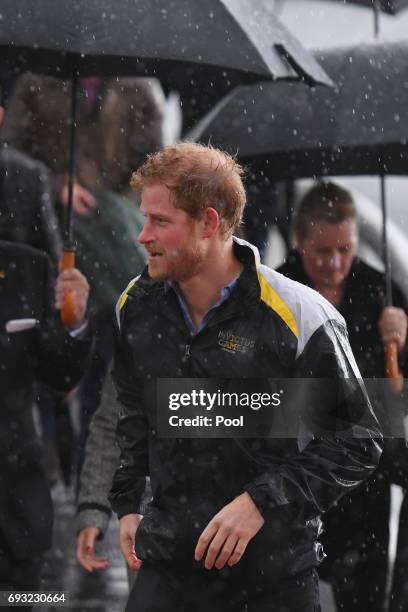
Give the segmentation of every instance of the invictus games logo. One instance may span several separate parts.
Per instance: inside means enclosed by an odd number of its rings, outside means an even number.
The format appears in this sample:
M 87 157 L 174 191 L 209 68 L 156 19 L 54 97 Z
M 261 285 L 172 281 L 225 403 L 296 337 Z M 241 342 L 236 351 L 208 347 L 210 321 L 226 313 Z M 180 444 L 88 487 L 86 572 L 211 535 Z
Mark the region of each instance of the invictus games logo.
M 240 352 L 241 353 L 245 353 L 249 350 L 254 348 L 255 344 L 255 340 L 236 335 L 229 331 L 224 332 L 220 331 L 218 337 L 218 343 L 222 348 L 224 350 L 234 353 Z

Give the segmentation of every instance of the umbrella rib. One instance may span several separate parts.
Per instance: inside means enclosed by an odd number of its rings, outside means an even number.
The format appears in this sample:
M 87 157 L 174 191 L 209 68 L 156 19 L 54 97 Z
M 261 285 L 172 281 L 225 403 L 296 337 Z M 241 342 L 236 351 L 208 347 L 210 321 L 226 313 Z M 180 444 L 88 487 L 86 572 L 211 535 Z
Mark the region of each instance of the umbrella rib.
M 312 86 L 316 85 L 315 79 L 310 75 L 303 68 L 300 64 L 285 46 L 281 43 L 275 43 L 274 46 L 278 52 L 281 58 L 287 61 L 290 66 L 296 73 L 307 85 Z

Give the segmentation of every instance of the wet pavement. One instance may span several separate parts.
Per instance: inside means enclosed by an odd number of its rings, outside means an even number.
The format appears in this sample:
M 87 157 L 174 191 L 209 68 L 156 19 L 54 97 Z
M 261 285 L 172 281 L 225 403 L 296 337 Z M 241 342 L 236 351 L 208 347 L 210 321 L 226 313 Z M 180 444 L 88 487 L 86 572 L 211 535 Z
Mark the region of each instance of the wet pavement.
M 75 549 L 76 542 L 75 529 L 75 512 L 74 495 L 72 489 L 66 489 L 61 485 L 57 485 L 53 492 L 55 512 L 54 537 L 54 547 L 46 556 L 43 571 L 41 590 L 53 590 L 64 591 L 67 596 L 67 602 L 63 607 L 45 606 L 36 606 L 36 612 L 47 612 L 63 610 L 74 612 L 96 611 L 101 612 L 123 612 L 128 594 L 128 586 L 126 569 L 119 548 L 118 521 L 112 517 L 105 539 L 99 545 L 99 552 L 108 557 L 110 565 L 108 569 L 98 572 L 88 573 L 76 562 Z

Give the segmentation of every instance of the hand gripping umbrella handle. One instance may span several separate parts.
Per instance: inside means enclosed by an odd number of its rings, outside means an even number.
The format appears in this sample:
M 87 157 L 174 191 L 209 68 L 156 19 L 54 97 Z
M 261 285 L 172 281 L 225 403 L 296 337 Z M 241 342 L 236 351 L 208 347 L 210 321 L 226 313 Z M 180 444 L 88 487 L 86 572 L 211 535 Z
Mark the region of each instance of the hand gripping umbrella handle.
M 73 327 L 75 323 L 75 314 L 76 310 L 75 295 L 74 291 L 70 290 L 65 293 L 63 306 L 61 310 L 61 320 L 65 327 Z M 60 267 L 61 271 L 75 267 L 75 251 L 70 249 L 64 249 L 64 252 L 61 261 Z
M 390 342 L 385 345 L 385 368 L 386 376 L 389 381 L 391 388 L 394 393 L 398 393 L 402 392 L 404 380 L 398 364 L 398 357 L 397 344 L 394 342 Z

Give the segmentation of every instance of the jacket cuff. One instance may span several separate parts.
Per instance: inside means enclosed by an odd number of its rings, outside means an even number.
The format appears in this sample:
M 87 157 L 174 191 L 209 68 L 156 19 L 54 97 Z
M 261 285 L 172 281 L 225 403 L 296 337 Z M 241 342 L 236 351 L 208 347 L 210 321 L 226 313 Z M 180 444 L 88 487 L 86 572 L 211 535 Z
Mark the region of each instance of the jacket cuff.
M 117 516 L 119 520 L 124 516 L 130 514 L 139 514 L 139 505 L 135 506 L 135 504 L 131 503 L 124 503 L 117 506 L 116 505 L 113 509 Z
M 284 491 L 284 488 L 281 476 L 277 472 L 273 475 L 265 474 L 260 476 L 250 483 L 245 485 L 244 489 L 250 496 L 261 513 L 274 508 L 286 506 L 290 503 Z
M 112 508 L 119 520 L 124 516 L 128 514 L 137 514 L 144 515 L 151 500 L 151 496 L 143 494 L 142 498 L 139 503 L 129 502 L 119 503 L 117 506 L 114 502 L 112 505 Z
M 110 518 L 110 512 L 102 510 L 96 507 L 91 507 L 81 510 L 80 507 L 76 519 L 76 531 L 77 533 L 83 529 L 89 527 L 95 527 L 100 529 L 101 533 L 98 539 L 103 539 L 107 530 Z
M 245 490 L 250 496 L 252 500 L 261 514 L 268 508 L 268 503 L 266 494 L 264 490 L 257 487 L 253 484 L 245 485 Z
M 85 338 L 89 323 L 87 319 L 85 319 L 85 320 L 79 327 L 72 329 L 70 329 L 66 328 L 71 337 L 80 339 Z

